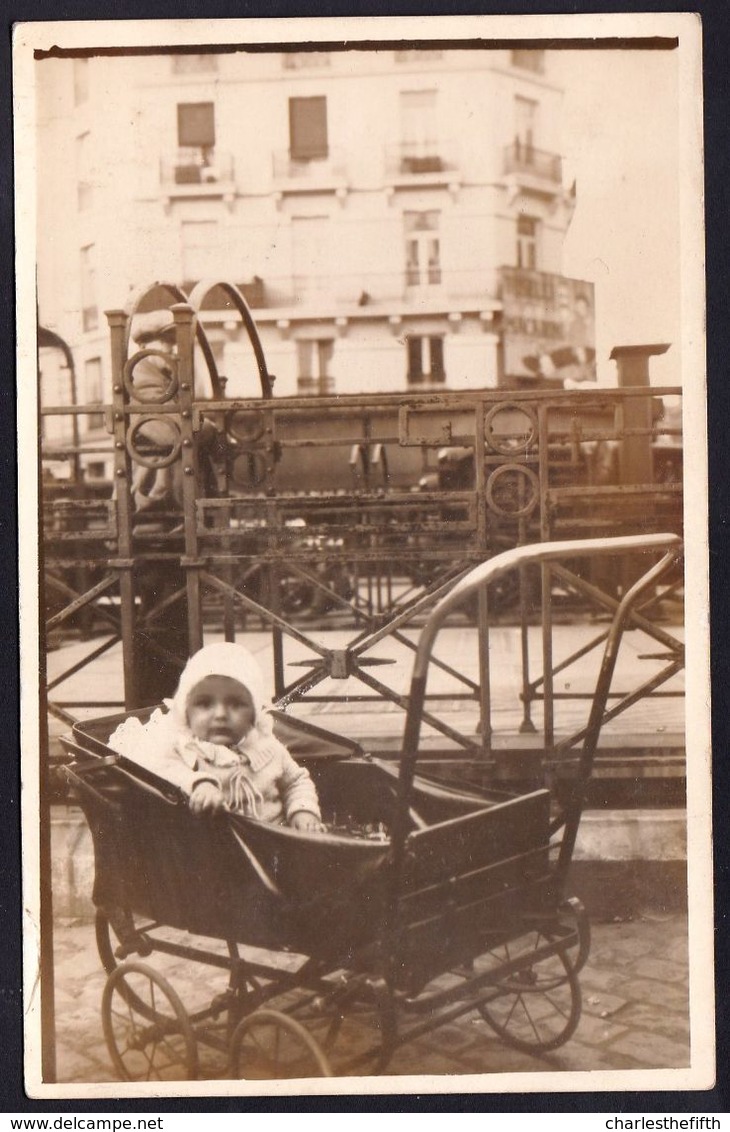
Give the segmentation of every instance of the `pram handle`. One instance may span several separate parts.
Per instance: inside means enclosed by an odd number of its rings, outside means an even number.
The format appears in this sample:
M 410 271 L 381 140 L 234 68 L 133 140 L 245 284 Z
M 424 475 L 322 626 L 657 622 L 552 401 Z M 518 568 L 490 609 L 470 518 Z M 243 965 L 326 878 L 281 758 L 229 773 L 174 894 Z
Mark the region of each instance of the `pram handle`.
M 458 580 L 447 594 L 436 604 L 422 630 L 417 644 L 412 675 L 413 680 L 425 677 L 434 640 L 447 617 L 471 595 L 511 570 L 521 565 L 546 563 L 562 558 L 590 557 L 620 553 L 647 552 L 662 550 L 674 551 L 672 558 L 677 557 L 682 547 L 682 539 L 673 533 L 548 542 L 517 547 L 502 553 L 476 566 Z
M 621 634 L 635 602 L 643 591 L 677 560 L 682 550 L 682 539 L 674 533 L 558 541 L 518 547 L 502 553 L 468 571 L 434 607 L 420 634 L 415 651 L 400 764 L 397 805 L 392 833 L 392 849 L 396 875 L 403 855 L 408 826 L 408 806 L 418 753 L 421 721 L 424 707 L 428 666 L 435 638 L 449 615 L 472 595 L 509 571 L 521 565 L 546 563 L 566 558 L 580 558 L 626 553 L 666 551 L 665 556 L 633 585 L 618 607 L 606 644 L 605 655 L 611 658 L 611 672 Z M 586 737 L 586 746 L 595 745 L 610 685 L 610 675 L 604 668 L 594 699 L 591 717 L 595 734 Z

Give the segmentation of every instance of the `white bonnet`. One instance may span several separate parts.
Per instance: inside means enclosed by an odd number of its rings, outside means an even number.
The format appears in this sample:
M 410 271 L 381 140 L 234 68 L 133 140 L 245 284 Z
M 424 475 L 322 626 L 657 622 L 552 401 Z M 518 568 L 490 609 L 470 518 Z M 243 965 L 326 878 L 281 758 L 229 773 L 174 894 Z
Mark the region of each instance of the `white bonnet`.
M 243 646 L 235 643 L 221 642 L 203 647 L 189 659 L 181 675 L 171 708 L 173 726 L 179 731 L 187 728 L 186 706 L 188 697 L 196 685 L 210 675 L 225 676 L 235 680 L 248 690 L 252 698 L 255 714 L 255 724 L 259 725 L 266 720 L 266 702 L 261 672 L 255 657 Z

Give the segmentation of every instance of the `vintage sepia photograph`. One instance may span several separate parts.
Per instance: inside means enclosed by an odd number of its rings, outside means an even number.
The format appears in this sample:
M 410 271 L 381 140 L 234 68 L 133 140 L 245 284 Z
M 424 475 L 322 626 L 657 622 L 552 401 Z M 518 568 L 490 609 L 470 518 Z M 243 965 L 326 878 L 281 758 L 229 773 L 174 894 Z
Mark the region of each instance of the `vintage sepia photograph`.
M 22 731 L 26 1092 L 36 1098 L 709 1089 L 714 1078 L 704 305 L 701 21 L 694 14 L 47 23 L 16 26 L 14 60 L 18 288 Z

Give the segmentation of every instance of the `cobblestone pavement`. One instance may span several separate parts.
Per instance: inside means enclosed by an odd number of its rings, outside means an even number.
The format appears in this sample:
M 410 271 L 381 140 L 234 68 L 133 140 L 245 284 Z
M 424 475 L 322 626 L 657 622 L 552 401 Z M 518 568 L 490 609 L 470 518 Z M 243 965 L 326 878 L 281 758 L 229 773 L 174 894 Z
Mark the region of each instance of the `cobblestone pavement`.
M 680 914 L 648 912 L 631 920 L 593 924 L 591 955 L 580 977 L 583 1005 L 582 1017 L 574 1036 L 557 1051 L 539 1056 L 521 1052 L 504 1045 L 481 1017 L 473 1013 L 400 1047 L 387 1070 L 390 1075 L 491 1074 L 523 1072 L 616 1071 L 681 1068 L 689 1065 L 688 969 L 687 918 Z M 117 1080 L 103 1037 L 100 1006 L 105 977 L 95 945 L 93 925 L 61 921 L 55 929 L 56 978 L 56 1049 L 58 1082 L 93 1083 Z M 225 972 L 156 954 L 149 961 L 169 978 L 190 1013 L 225 988 Z M 227 1078 L 224 1054 L 201 1055 L 201 1078 L 212 1080 Z

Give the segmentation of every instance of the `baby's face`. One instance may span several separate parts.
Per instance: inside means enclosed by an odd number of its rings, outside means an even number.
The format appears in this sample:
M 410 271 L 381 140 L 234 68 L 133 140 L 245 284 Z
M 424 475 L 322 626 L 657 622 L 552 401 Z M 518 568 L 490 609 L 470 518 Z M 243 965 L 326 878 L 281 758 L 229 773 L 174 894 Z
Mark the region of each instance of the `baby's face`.
M 206 678 L 196 685 L 188 697 L 186 706 L 188 725 L 194 736 L 199 739 L 227 746 L 234 746 L 250 731 L 255 719 L 255 708 L 249 691 L 240 683 L 230 677 L 213 675 Z

